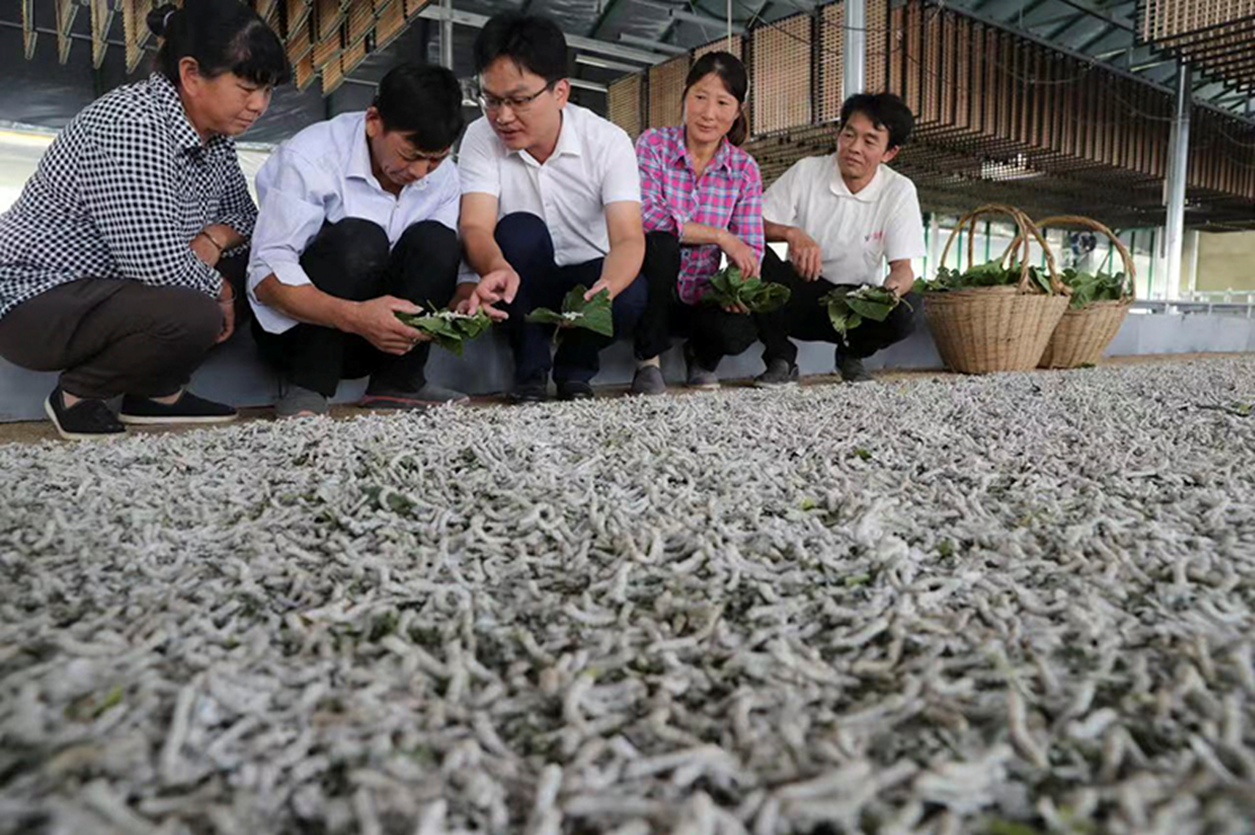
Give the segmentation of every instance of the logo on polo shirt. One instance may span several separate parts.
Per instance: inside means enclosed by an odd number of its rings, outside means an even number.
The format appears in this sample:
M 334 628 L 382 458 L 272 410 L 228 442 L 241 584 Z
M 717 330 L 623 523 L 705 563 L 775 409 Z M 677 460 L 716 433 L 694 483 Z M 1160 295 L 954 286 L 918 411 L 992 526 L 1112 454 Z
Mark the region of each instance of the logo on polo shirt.
M 884 231 L 878 231 L 866 235 L 864 239 L 866 243 L 878 242 L 882 241 L 885 235 Z

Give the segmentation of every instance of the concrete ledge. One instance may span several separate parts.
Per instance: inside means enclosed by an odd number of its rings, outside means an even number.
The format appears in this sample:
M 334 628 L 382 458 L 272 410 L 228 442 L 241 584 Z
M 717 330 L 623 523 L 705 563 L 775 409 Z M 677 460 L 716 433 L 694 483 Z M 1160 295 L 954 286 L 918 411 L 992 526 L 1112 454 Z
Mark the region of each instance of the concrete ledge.
M 1107 356 L 1217 352 L 1255 352 L 1255 320 L 1221 315 L 1146 314 L 1131 312 L 1108 350 Z M 278 397 L 278 379 L 258 358 L 249 329 L 243 328 L 226 344 L 216 349 L 193 377 L 192 386 L 200 395 L 241 406 L 267 406 Z M 469 344 L 462 358 L 434 348 L 427 371 L 432 381 L 478 395 L 496 393 L 510 389 L 513 363 L 504 333 L 496 332 Z M 44 419 L 43 401 L 56 382 L 56 374 L 27 371 L 0 360 L 0 422 Z M 914 369 L 941 368 L 942 364 L 920 310 L 914 335 L 867 361 L 869 369 L 893 368 Z M 630 343 L 624 339 L 605 351 L 596 385 L 613 385 L 630 383 L 635 367 Z M 725 379 L 746 379 L 762 372 L 761 345 L 757 344 L 739 356 L 725 358 L 717 371 Z M 799 343 L 799 365 L 803 375 L 830 373 L 833 369 L 833 347 L 826 343 Z M 678 384 L 684 380 L 684 364 L 678 343 L 661 358 L 667 381 Z M 335 402 L 354 402 L 364 390 L 365 380 L 342 382 Z

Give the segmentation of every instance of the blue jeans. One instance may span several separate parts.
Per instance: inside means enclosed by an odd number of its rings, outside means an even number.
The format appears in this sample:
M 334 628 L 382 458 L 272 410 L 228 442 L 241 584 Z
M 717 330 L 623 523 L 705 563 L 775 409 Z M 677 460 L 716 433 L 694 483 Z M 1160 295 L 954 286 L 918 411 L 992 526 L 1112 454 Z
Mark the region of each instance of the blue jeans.
M 552 238 L 543 220 L 533 214 L 520 212 L 502 217 L 496 226 L 495 238 L 504 256 L 520 277 L 520 286 L 514 302 L 505 308 L 511 314 L 508 323 L 515 362 L 515 381 L 520 384 L 546 377 L 552 365 L 555 382 L 590 382 L 599 370 L 599 353 L 615 340 L 581 328 L 568 329 L 561 337 L 558 350 L 551 360 L 551 327 L 524 322 L 526 315 L 540 306 L 560 311 L 563 297 L 576 285 L 592 286 L 600 279 L 604 258 L 563 266 L 556 265 Z M 645 307 L 647 298 L 646 283 L 637 279 L 614 299 L 612 309 L 616 338 L 632 336 Z

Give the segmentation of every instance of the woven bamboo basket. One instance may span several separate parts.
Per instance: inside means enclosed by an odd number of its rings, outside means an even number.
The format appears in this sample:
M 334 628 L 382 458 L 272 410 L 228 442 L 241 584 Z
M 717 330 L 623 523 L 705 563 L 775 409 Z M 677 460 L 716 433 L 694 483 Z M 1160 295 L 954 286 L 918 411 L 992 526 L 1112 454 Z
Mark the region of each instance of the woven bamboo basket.
M 1041 368 L 1074 368 L 1097 363 L 1119 330 L 1134 300 L 1135 263 L 1127 248 L 1108 227 L 1094 220 L 1079 216 L 1059 216 L 1045 219 L 1038 224 L 1040 228 L 1050 225 L 1084 226 L 1106 235 L 1123 260 L 1126 282 L 1121 300 L 1093 302 L 1080 309 L 1068 309 L 1061 318 L 1038 364 Z
M 962 218 L 952 231 L 941 258 L 943 264 L 957 234 L 967 225 L 975 232 L 977 218 L 988 215 L 1006 215 L 1011 217 L 1020 231 L 1017 237 L 1018 251 L 1008 253 L 1022 268 L 1018 286 L 987 287 L 924 294 L 925 315 L 942 359 L 949 369 L 968 374 L 1030 370 L 1036 367 L 1068 303 L 1065 289 L 1059 281 L 1054 259 L 1037 227 L 1017 208 L 991 203 L 979 208 Z M 1032 238 L 1043 246 L 1053 292 L 1047 295 L 1030 278 L 1029 257 Z M 968 262 L 974 264 L 973 235 L 969 237 Z

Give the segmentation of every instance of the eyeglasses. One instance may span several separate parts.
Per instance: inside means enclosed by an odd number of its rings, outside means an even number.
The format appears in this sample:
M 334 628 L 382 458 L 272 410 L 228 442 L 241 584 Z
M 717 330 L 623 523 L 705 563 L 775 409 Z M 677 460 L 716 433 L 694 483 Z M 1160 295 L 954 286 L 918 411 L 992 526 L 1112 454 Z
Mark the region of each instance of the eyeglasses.
M 482 90 L 478 94 L 478 102 L 485 113 L 498 111 L 504 106 L 509 106 L 514 113 L 525 113 L 531 108 L 537 98 L 553 89 L 556 81 L 547 84 L 535 93 L 529 95 L 513 96 L 502 98 L 492 95 Z

